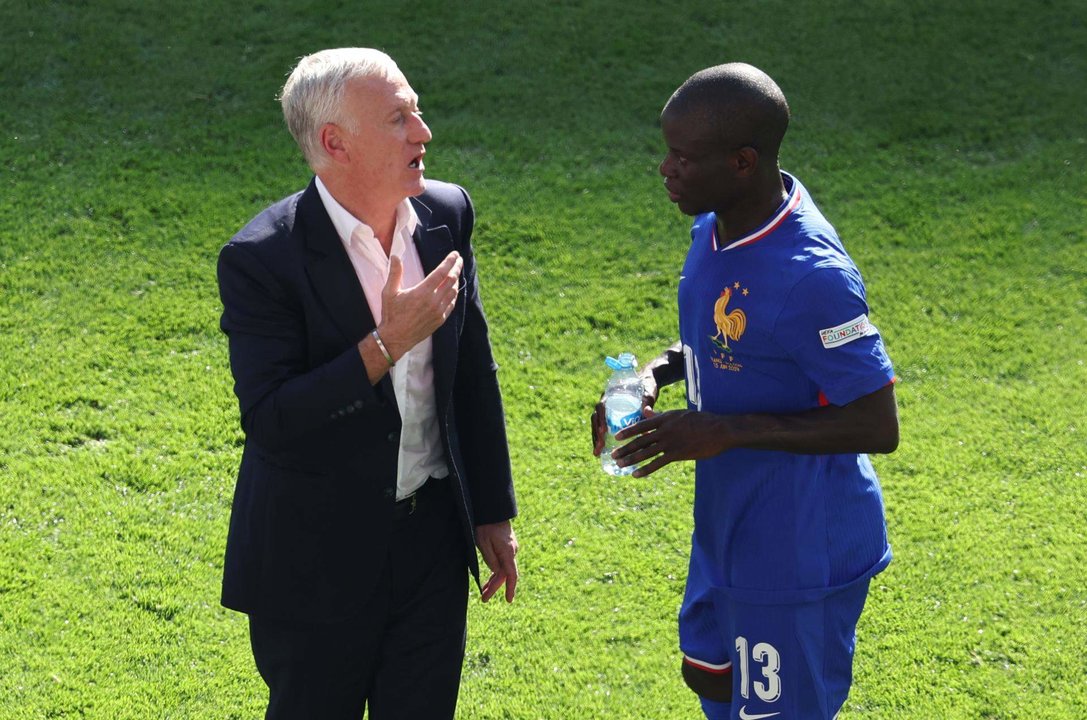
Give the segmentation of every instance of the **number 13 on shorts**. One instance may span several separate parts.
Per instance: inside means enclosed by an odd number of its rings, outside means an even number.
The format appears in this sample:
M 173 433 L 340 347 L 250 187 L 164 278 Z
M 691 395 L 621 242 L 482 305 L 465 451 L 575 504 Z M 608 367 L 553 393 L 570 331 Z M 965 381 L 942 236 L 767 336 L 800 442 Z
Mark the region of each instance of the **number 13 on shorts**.
M 781 683 L 779 675 L 781 664 L 780 653 L 770 643 L 760 642 L 751 647 L 746 637 L 737 635 L 735 643 L 740 672 L 740 694 L 745 699 L 749 699 L 751 690 L 754 689 L 755 694 L 761 702 L 770 703 L 776 701 L 781 695 Z M 757 668 L 760 677 L 753 679 L 751 674 Z

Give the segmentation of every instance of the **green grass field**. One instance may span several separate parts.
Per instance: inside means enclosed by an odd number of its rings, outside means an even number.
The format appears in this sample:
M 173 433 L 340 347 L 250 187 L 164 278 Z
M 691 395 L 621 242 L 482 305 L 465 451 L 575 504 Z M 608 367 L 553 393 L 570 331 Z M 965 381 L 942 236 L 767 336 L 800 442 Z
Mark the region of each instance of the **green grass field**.
M 872 310 L 896 364 L 903 437 L 897 454 L 874 458 L 884 486 L 895 561 L 875 582 L 859 631 L 856 682 L 841 720 L 896 718 L 1074 720 L 1087 718 L 1087 410 L 1087 6 L 1080 0 L 784 2 L 572 2 L 438 3 L 245 3 L 0 0 L 0 548 L 0 718 L 257 718 L 265 691 L 251 663 L 245 617 L 218 607 L 221 561 L 240 442 L 214 273 L 217 250 L 251 215 L 309 180 L 272 98 L 298 56 L 328 46 L 367 45 L 387 49 L 419 92 L 435 139 L 428 149 L 428 175 L 465 184 L 477 205 L 476 249 L 506 403 L 519 500 L 522 580 L 516 604 L 473 604 L 459 718 L 698 718 L 697 702 L 679 679 L 675 631 L 691 527 L 692 467 L 672 466 L 644 480 L 605 478 L 589 453 L 588 415 L 605 379 L 603 356 L 630 349 L 645 361 L 676 338 L 676 288 L 690 222 L 667 202 L 656 169 L 662 150 L 656 115 L 672 90 L 696 69 L 728 60 L 749 60 L 777 78 L 794 110 L 781 163 L 808 186 L 865 274 Z M 671 389 L 663 404 L 678 407 L 682 392 Z

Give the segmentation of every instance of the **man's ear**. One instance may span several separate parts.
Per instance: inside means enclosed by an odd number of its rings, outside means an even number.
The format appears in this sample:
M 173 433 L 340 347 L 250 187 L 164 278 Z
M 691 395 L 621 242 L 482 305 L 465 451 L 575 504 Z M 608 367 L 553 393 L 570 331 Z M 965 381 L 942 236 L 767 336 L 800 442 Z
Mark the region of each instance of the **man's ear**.
M 319 137 L 321 145 L 325 153 L 333 162 L 342 163 L 349 161 L 349 152 L 344 141 L 345 140 L 341 128 L 334 123 L 326 123 L 319 131 Z
M 758 168 L 759 162 L 759 156 L 758 151 L 754 148 L 749 146 L 745 146 L 734 151 L 731 161 L 734 169 L 737 175 L 743 177 L 750 177 L 754 175 Z

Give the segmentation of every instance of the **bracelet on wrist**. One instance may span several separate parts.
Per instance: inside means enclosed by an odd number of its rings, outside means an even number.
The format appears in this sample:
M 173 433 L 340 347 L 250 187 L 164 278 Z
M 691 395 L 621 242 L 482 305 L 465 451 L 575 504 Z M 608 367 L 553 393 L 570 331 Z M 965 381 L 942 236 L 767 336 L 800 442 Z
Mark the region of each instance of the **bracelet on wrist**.
M 376 345 L 383 355 L 387 362 L 390 368 L 394 367 L 395 365 L 393 358 L 383 342 L 376 328 L 371 331 L 371 335 L 375 341 Z

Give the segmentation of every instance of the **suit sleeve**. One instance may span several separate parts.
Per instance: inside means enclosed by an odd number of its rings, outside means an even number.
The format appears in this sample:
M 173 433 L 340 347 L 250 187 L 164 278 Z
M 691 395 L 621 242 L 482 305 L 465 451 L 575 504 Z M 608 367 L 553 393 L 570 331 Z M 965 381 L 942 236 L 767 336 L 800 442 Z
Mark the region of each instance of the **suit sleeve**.
M 326 362 L 312 367 L 308 352 L 305 312 L 297 292 L 292 291 L 289 280 L 273 272 L 245 244 L 231 242 L 224 247 L 219 256 L 218 275 L 223 311 L 221 326 L 229 338 L 229 354 L 244 430 L 249 439 L 270 450 L 282 450 L 301 443 L 347 417 L 360 412 L 380 401 L 368 379 L 361 357 L 353 344 Z
M 471 243 L 474 211 L 468 194 L 461 189 L 467 207 L 461 228 L 459 252 L 464 260 L 463 276 L 466 288 L 465 322 L 460 341 L 460 353 L 454 396 L 457 425 L 467 482 L 471 495 L 475 523 L 479 525 L 512 519 L 517 513 L 503 407 L 497 376 L 498 367 L 493 357 L 486 320 L 479 291 L 478 272 Z

